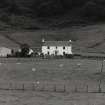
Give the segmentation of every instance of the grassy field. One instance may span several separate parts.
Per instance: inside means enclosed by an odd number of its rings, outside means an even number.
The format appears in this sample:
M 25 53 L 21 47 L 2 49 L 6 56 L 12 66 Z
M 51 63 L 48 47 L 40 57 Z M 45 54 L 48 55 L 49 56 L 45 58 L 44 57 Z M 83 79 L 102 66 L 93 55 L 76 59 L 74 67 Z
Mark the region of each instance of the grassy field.
M 20 60 L 15 61 L 11 60 L 11 63 L 9 59 L 9 61 L 1 60 L 0 69 L 0 79 L 3 80 L 21 81 L 37 81 L 35 80 L 44 81 L 64 81 L 81 80 L 79 81 L 89 80 L 94 81 L 98 79 L 98 73 L 100 72 L 101 68 L 102 61 L 98 60 L 92 60 L 82 59 L 84 60 L 78 59 L 63 59 L 53 60 L 55 59 L 47 60 L 36 60 L 30 61 L 30 59 L 28 59 L 24 61 Z M 103 75 L 104 73 L 104 66 L 103 68 Z M 104 76 L 103 79 L 105 79 Z
M 0 59 L 0 83 L 7 82 L 21 83 L 22 82 L 27 83 L 31 83 L 37 81 L 38 81 L 41 83 L 45 82 L 50 83 L 55 83 L 59 85 L 60 84 L 65 84 L 69 85 L 70 89 L 73 85 L 88 84 L 89 84 L 89 91 L 93 91 L 98 89 L 98 80 L 101 79 L 102 81 L 102 85 L 101 83 L 102 89 L 104 92 L 105 90 L 105 64 L 103 61 L 103 71 L 102 75 L 100 72 L 102 65 L 102 61 L 100 60 L 77 59 L 52 59 L 48 60 L 34 59 L 8 59 L 6 60 Z M 5 105 L 102 105 L 104 104 L 105 94 L 103 93 L 75 93 L 69 92 L 65 93 L 47 92 L 27 91 L 8 91 L 0 90 L 0 104 Z M 1 87 L 1 83 L 0 85 Z
M 38 92 L 11 92 L 13 93 L 9 92 L 6 92 L 0 91 L 0 104 L 3 105 L 104 105 L 105 101 L 105 94 L 101 93 L 101 94 L 96 93 L 96 94 L 93 93 L 89 94 L 91 93 L 87 94 L 69 94 L 65 93 L 67 94 L 52 93 L 44 92 L 45 93 L 40 92 L 42 93 Z
M 47 60 L 36 59 L 38 60 L 32 59 L 10 59 L 6 60 L 1 59 L 0 68 L 0 82 L 17 82 L 30 83 L 40 81 L 38 82 L 43 83 L 45 82 L 51 84 L 49 83 L 56 84 L 65 84 L 74 86 L 76 85 L 80 85 L 82 84 L 84 86 L 88 85 L 92 87 L 94 91 L 94 89 L 93 87 L 97 86 L 99 83 L 100 78 L 102 81 L 102 83 L 104 88 L 105 76 L 105 64 L 103 61 L 103 73 L 100 73 L 102 66 L 102 62 L 101 60 L 97 60 L 79 59 L 53 59 Z
M 16 92 L 10 93 L 12 92 L 1 92 L 0 90 L 0 104 L 3 105 L 104 105 L 105 99 L 105 94 L 65 94 L 51 93 L 47 93 L 33 92 L 29 92 L 25 93 L 19 92 L 18 93 Z

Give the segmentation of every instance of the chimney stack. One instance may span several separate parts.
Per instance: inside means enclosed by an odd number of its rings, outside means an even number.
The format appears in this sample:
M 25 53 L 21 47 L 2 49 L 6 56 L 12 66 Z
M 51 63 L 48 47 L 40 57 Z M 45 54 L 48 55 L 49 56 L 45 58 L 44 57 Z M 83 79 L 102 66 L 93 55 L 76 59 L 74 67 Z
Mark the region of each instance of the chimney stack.
M 45 41 L 44 37 L 42 40 L 43 44 Z
M 73 41 L 69 40 L 70 43 Z

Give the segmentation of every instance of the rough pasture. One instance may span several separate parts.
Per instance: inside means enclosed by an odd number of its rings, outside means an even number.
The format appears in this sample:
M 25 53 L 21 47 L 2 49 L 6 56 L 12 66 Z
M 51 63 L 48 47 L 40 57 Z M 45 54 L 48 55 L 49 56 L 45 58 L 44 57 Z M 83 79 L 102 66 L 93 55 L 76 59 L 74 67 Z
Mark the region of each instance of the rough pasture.
M 42 93 L 38 92 L 12 92 L 14 93 L 8 92 L 0 91 L 0 104 L 3 105 L 104 105 L 105 101 L 105 95 L 103 94 L 96 94 L 98 93 L 94 94 L 95 93 L 87 94 L 65 94 L 53 93 L 43 92 L 45 93 L 40 92 Z
M 49 60 L 39 60 L 21 59 L 23 60 L 17 59 L 11 59 L 5 60 L 1 59 L 0 62 L 0 82 L 9 82 L 11 81 L 15 83 L 18 82 L 24 82 L 26 83 L 38 81 L 40 81 L 36 83 L 44 82 L 53 83 L 59 84 L 57 83 L 63 83 L 68 84 L 71 86 L 74 84 L 78 85 L 82 83 L 83 84 L 90 84 L 91 87 L 93 87 L 89 90 L 96 89 L 95 85 L 97 84 L 99 79 L 103 80 L 102 81 L 102 89 L 105 89 L 104 87 L 105 73 L 104 75 L 105 69 L 105 63 L 103 63 L 103 72 L 101 75 L 100 71 L 102 66 L 102 62 L 101 60 L 97 60 L 77 59 L 69 59 Z M 0 104 L 5 105 L 5 104 L 10 105 L 56 105 L 99 105 L 103 105 L 104 103 L 105 96 L 104 93 L 58 93 L 49 92 L 23 91 L 15 92 L 17 91 L 6 91 L 0 90 Z
M 101 74 L 100 73 L 101 68 L 102 64 L 102 62 L 101 60 L 97 60 L 77 59 L 69 59 L 47 60 L 32 60 L 28 59 L 18 60 L 20 59 L 16 60 L 12 59 L 13 60 L 0 60 L 0 80 L 4 81 L 8 80 L 15 81 L 24 81 L 26 82 L 39 80 L 40 81 L 47 81 L 52 82 L 57 81 L 55 82 L 72 81 L 83 81 L 87 80 L 93 82 L 99 79 Z M 104 76 L 105 67 L 103 66 L 103 73 L 102 77 L 103 81 L 105 79 Z M 105 63 L 103 64 L 104 65 Z

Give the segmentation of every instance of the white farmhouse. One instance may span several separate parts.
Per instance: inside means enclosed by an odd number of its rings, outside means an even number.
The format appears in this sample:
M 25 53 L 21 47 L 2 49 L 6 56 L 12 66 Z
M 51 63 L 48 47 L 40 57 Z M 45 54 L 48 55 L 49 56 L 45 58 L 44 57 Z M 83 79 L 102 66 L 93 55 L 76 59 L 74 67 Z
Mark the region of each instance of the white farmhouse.
M 62 56 L 66 54 L 72 54 L 72 41 L 71 40 L 67 41 L 44 41 L 44 38 L 42 41 L 43 45 L 42 43 L 42 53 L 45 55 L 62 55 Z
M 0 47 L 0 57 L 7 57 L 8 54 L 11 54 L 11 49 L 4 47 Z

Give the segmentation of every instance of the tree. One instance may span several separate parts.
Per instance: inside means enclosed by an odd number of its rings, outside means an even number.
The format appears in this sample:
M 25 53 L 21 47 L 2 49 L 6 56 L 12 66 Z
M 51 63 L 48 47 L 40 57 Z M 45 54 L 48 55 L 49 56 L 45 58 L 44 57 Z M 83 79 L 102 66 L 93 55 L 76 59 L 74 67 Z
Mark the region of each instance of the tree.
M 21 47 L 21 57 L 28 57 L 29 51 L 30 48 L 28 44 L 22 44 Z

